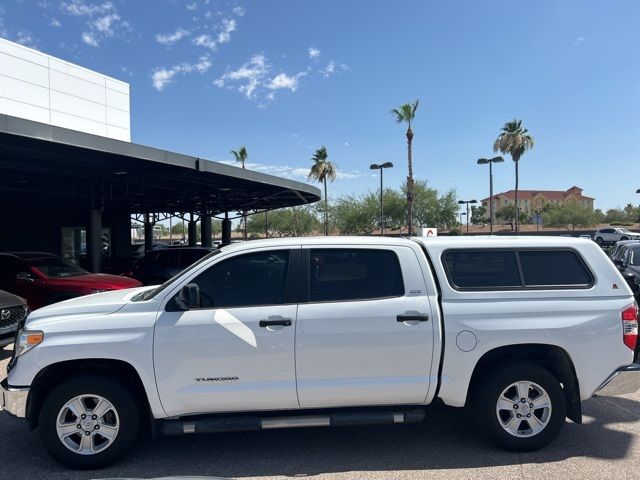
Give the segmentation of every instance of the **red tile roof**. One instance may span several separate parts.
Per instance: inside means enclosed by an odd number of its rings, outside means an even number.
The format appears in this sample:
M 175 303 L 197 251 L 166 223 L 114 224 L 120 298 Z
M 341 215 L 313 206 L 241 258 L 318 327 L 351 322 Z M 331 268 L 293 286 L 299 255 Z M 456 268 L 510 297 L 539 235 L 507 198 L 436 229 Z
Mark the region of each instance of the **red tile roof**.
M 539 194 L 541 194 L 548 200 L 560 201 L 563 200 L 572 194 L 578 199 L 587 199 L 594 200 L 594 198 L 582 195 L 582 189 L 574 186 L 565 191 L 526 190 L 519 190 L 519 200 L 528 200 L 533 198 Z M 515 200 L 515 190 L 510 190 L 505 192 L 499 193 L 494 195 L 495 198 L 505 197 L 510 200 Z M 482 200 L 484 202 L 489 200 L 489 197 Z

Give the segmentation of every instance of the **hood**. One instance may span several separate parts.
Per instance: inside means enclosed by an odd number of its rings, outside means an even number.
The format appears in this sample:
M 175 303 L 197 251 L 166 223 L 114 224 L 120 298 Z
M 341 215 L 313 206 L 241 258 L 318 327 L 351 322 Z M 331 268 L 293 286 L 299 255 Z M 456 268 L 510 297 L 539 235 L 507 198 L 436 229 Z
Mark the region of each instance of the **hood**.
M 39 325 L 46 323 L 73 318 L 84 318 L 93 316 L 106 315 L 115 313 L 126 305 L 131 302 L 131 298 L 140 292 L 154 288 L 149 286 L 123 290 L 115 290 L 96 294 L 77 297 L 40 308 L 30 313 L 26 322 L 26 328 L 35 328 Z
M 27 305 L 24 299 L 18 296 L 2 290 L 0 290 L 0 308 L 16 306 L 21 305 Z
M 88 274 L 65 277 L 53 278 L 48 278 L 46 282 L 50 285 L 69 286 L 75 286 L 98 289 L 107 289 L 111 290 L 116 289 L 129 288 L 141 286 L 140 282 L 134 279 L 123 276 L 98 273 L 96 274 Z

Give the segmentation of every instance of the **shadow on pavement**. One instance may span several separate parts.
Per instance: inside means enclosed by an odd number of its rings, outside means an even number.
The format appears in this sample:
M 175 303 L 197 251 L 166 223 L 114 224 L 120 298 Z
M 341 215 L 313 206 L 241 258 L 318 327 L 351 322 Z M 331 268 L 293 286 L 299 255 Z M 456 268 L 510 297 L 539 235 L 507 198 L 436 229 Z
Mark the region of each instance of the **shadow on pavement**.
M 0 418 L 0 450 L 4 465 L 20 465 L 21 478 L 109 479 L 152 478 L 220 478 L 282 475 L 289 476 L 309 476 L 327 473 L 362 471 L 389 471 L 461 469 L 555 462 L 574 457 L 589 457 L 606 460 L 623 458 L 629 454 L 632 441 L 637 432 L 631 423 L 640 420 L 640 403 L 629 397 L 591 399 L 584 403 L 585 424 L 579 425 L 568 422 L 557 440 L 550 446 L 538 452 L 521 454 L 503 451 L 486 442 L 475 430 L 473 418 L 468 412 L 450 408 L 431 409 L 424 424 L 409 426 L 287 430 L 203 436 L 191 436 L 167 438 L 155 443 L 143 442 L 123 462 L 105 470 L 89 472 L 74 472 L 65 469 L 50 459 L 40 444 L 36 434 L 29 434 L 25 425 L 13 419 Z M 31 452 L 27 462 L 24 452 Z

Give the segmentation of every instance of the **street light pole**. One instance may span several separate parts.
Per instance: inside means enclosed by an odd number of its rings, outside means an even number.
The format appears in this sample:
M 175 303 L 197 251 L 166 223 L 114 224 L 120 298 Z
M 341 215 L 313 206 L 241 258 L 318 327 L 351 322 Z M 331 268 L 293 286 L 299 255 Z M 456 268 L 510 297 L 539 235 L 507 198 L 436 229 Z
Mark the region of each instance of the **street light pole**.
M 499 156 L 488 159 L 482 158 L 477 160 L 477 164 L 489 164 L 490 180 L 490 188 L 489 207 L 490 229 L 490 234 L 493 235 L 493 224 L 494 220 L 493 207 L 493 180 L 492 165 L 495 163 L 500 163 L 504 162 L 504 157 Z
M 472 199 L 474 200 L 462 200 L 458 201 L 458 204 L 462 205 L 463 204 L 467 205 L 466 206 L 466 235 L 470 234 L 469 233 L 469 204 L 476 204 L 478 200 Z
M 384 228 L 383 205 L 383 171 L 385 168 L 389 168 L 393 167 L 392 162 L 386 162 L 382 164 L 371 164 L 370 167 L 371 170 L 380 170 L 380 235 L 383 236 L 384 234 Z
M 541 214 L 540 210 L 535 210 L 536 220 L 536 232 L 538 235 L 539 231 L 540 219 L 540 214 Z

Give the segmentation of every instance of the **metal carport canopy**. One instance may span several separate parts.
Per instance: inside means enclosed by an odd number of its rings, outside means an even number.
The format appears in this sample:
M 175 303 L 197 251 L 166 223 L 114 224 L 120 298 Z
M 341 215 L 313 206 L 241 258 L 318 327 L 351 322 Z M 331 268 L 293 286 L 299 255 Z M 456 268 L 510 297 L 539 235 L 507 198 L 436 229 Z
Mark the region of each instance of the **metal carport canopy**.
M 307 184 L 186 155 L 146 146 L 85 133 L 0 114 L 0 190 L 28 192 L 42 195 L 89 199 L 98 195 L 104 203 L 128 205 L 131 213 L 155 213 L 194 212 L 216 214 L 230 212 L 267 210 L 315 202 L 321 198 L 319 189 Z

